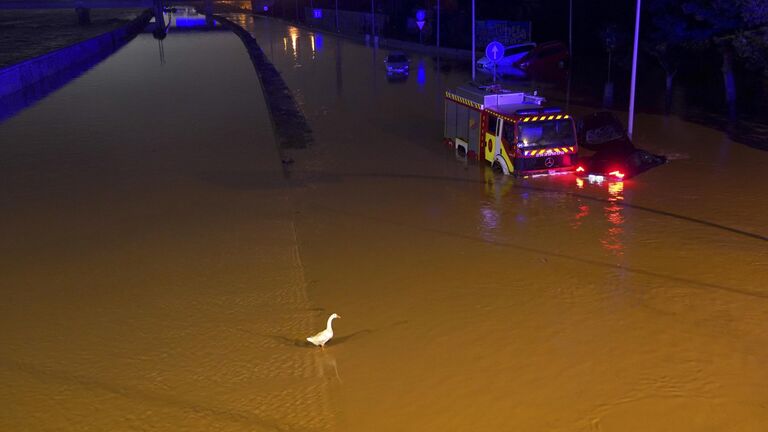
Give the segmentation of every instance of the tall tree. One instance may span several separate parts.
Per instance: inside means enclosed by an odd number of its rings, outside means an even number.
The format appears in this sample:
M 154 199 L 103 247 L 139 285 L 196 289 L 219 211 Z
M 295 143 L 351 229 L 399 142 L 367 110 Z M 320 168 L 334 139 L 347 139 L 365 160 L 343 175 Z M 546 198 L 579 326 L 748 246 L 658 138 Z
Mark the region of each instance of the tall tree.
M 717 46 L 722 56 L 722 72 L 724 81 L 725 97 L 731 115 L 735 115 L 736 105 L 736 83 L 734 75 L 734 61 L 737 56 L 745 58 L 751 65 L 764 67 L 766 58 L 764 54 L 768 46 L 768 0 L 694 0 L 683 3 L 683 9 L 695 22 L 694 30 L 699 37 Z
M 679 69 L 683 50 L 688 46 L 695 45 L 702 37 L 698 32 L 693 30 L 689 24 L 689 19 L 684 13 L 679 1 L 675 0 L 650 0 L 647 11 L 650 18 L 642 46 L 644 50 L 653 56 L 665 73 L 665 109 L 668 113 L 671 108 L 674 78 Z
M 614 59 L 613 58 L 617 50 L 625 43 L 627 36 L 625 32 L 621 31 L 618 25 L 614 24 L 610 24 L 600 31 L 600 38 L 608 55 L 608 64 L 606 81 L 604 86 L 603 101 L 603 106 L 607 108 L 612 107 L 613 103 L 613 86 L 612 75 L 611 73 Z

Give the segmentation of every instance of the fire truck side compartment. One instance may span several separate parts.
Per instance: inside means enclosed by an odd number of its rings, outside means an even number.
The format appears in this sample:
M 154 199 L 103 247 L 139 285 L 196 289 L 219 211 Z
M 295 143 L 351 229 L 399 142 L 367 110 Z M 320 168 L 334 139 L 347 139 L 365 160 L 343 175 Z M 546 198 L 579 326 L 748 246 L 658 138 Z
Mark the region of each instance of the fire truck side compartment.
M 478 153 L 480 122 L 480 112 L 464 105 L 446 98 L 445 103 L 445 127 L 444 136 L 451 139 L 458 138 L 468 143 L 468 152 L 472 151 Z
M 444 123 L 445 127 L 444 132 L 444 137 L 450 139 L 458 137 L 456 115 L 457 117 L 457 104 L 450 100 L 446 98 L 445 101 L 445 119 Z

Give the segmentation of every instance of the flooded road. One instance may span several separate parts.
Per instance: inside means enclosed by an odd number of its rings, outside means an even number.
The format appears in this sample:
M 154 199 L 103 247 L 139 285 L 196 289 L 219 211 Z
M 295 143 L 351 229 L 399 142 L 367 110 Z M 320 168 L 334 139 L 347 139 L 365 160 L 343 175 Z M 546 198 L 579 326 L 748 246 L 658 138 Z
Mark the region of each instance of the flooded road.
M 672 162 L 625 182 L 594 184 L 568 176 L 530 179 L 504 178 L 457 160 L 441 145 L 443 89 L 465 82 L 470 72 L 460 64 L 414 55 L 406 80 L 388 80 L 382 64 L 385 51 L 267 20 L 230 15 L 250 31 L 284 77 L 313 129 L 314 143 L 307 149 L 278 149 L 256 75 L 239 38 L 227 32 L 168 34 L 160 64 L 157 42 L 145 34 L 65 88 L 0 125 L 2 291 L 6 299 L 0 307 L 0 400 L 1 430 L 318 430 L 358 431 L 489 430 L 626 431 L 762 430 L 768 422 L 768 343 L 768 246 L 768 198 L 759 176 L 768 154 L 729 141 L 719 132 L 672 118 L 642 115 L 635 121 L 637 146 L 673 157 Z M 337 312 L 336 336 L 324 350 L 307 347 L 301 340 L 320 329 L 330 313 Z

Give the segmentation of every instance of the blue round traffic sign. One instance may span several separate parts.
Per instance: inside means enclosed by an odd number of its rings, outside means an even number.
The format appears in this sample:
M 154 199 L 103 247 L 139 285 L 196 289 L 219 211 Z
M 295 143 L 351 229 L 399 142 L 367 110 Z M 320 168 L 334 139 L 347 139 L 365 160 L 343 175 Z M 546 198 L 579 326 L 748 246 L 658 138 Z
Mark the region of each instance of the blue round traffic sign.
M 487 45 L 485 52 L 487 58 L 493 62 L 497 62 L 503 58 L 504 52 L 504 46 L 500 42 L 494 41 Z

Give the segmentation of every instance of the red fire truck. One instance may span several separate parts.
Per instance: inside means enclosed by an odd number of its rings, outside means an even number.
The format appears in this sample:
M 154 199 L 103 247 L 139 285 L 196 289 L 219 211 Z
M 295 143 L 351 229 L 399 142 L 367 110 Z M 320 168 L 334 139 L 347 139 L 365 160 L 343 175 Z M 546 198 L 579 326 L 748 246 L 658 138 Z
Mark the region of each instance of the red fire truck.
M 482 87 L 469 83 L 445 94 L 445 123 L 444 136 L 446 141 L 455 148 L 457 153 L 470 159 L 485 160 L 502 173 L 520 175 L 553 174 L 574 170 L 578 151 L 575 126 L 572 117 L 558 108 L 545 105 L 545 99 L 535 94 L 511 91 L 497 86 Z

